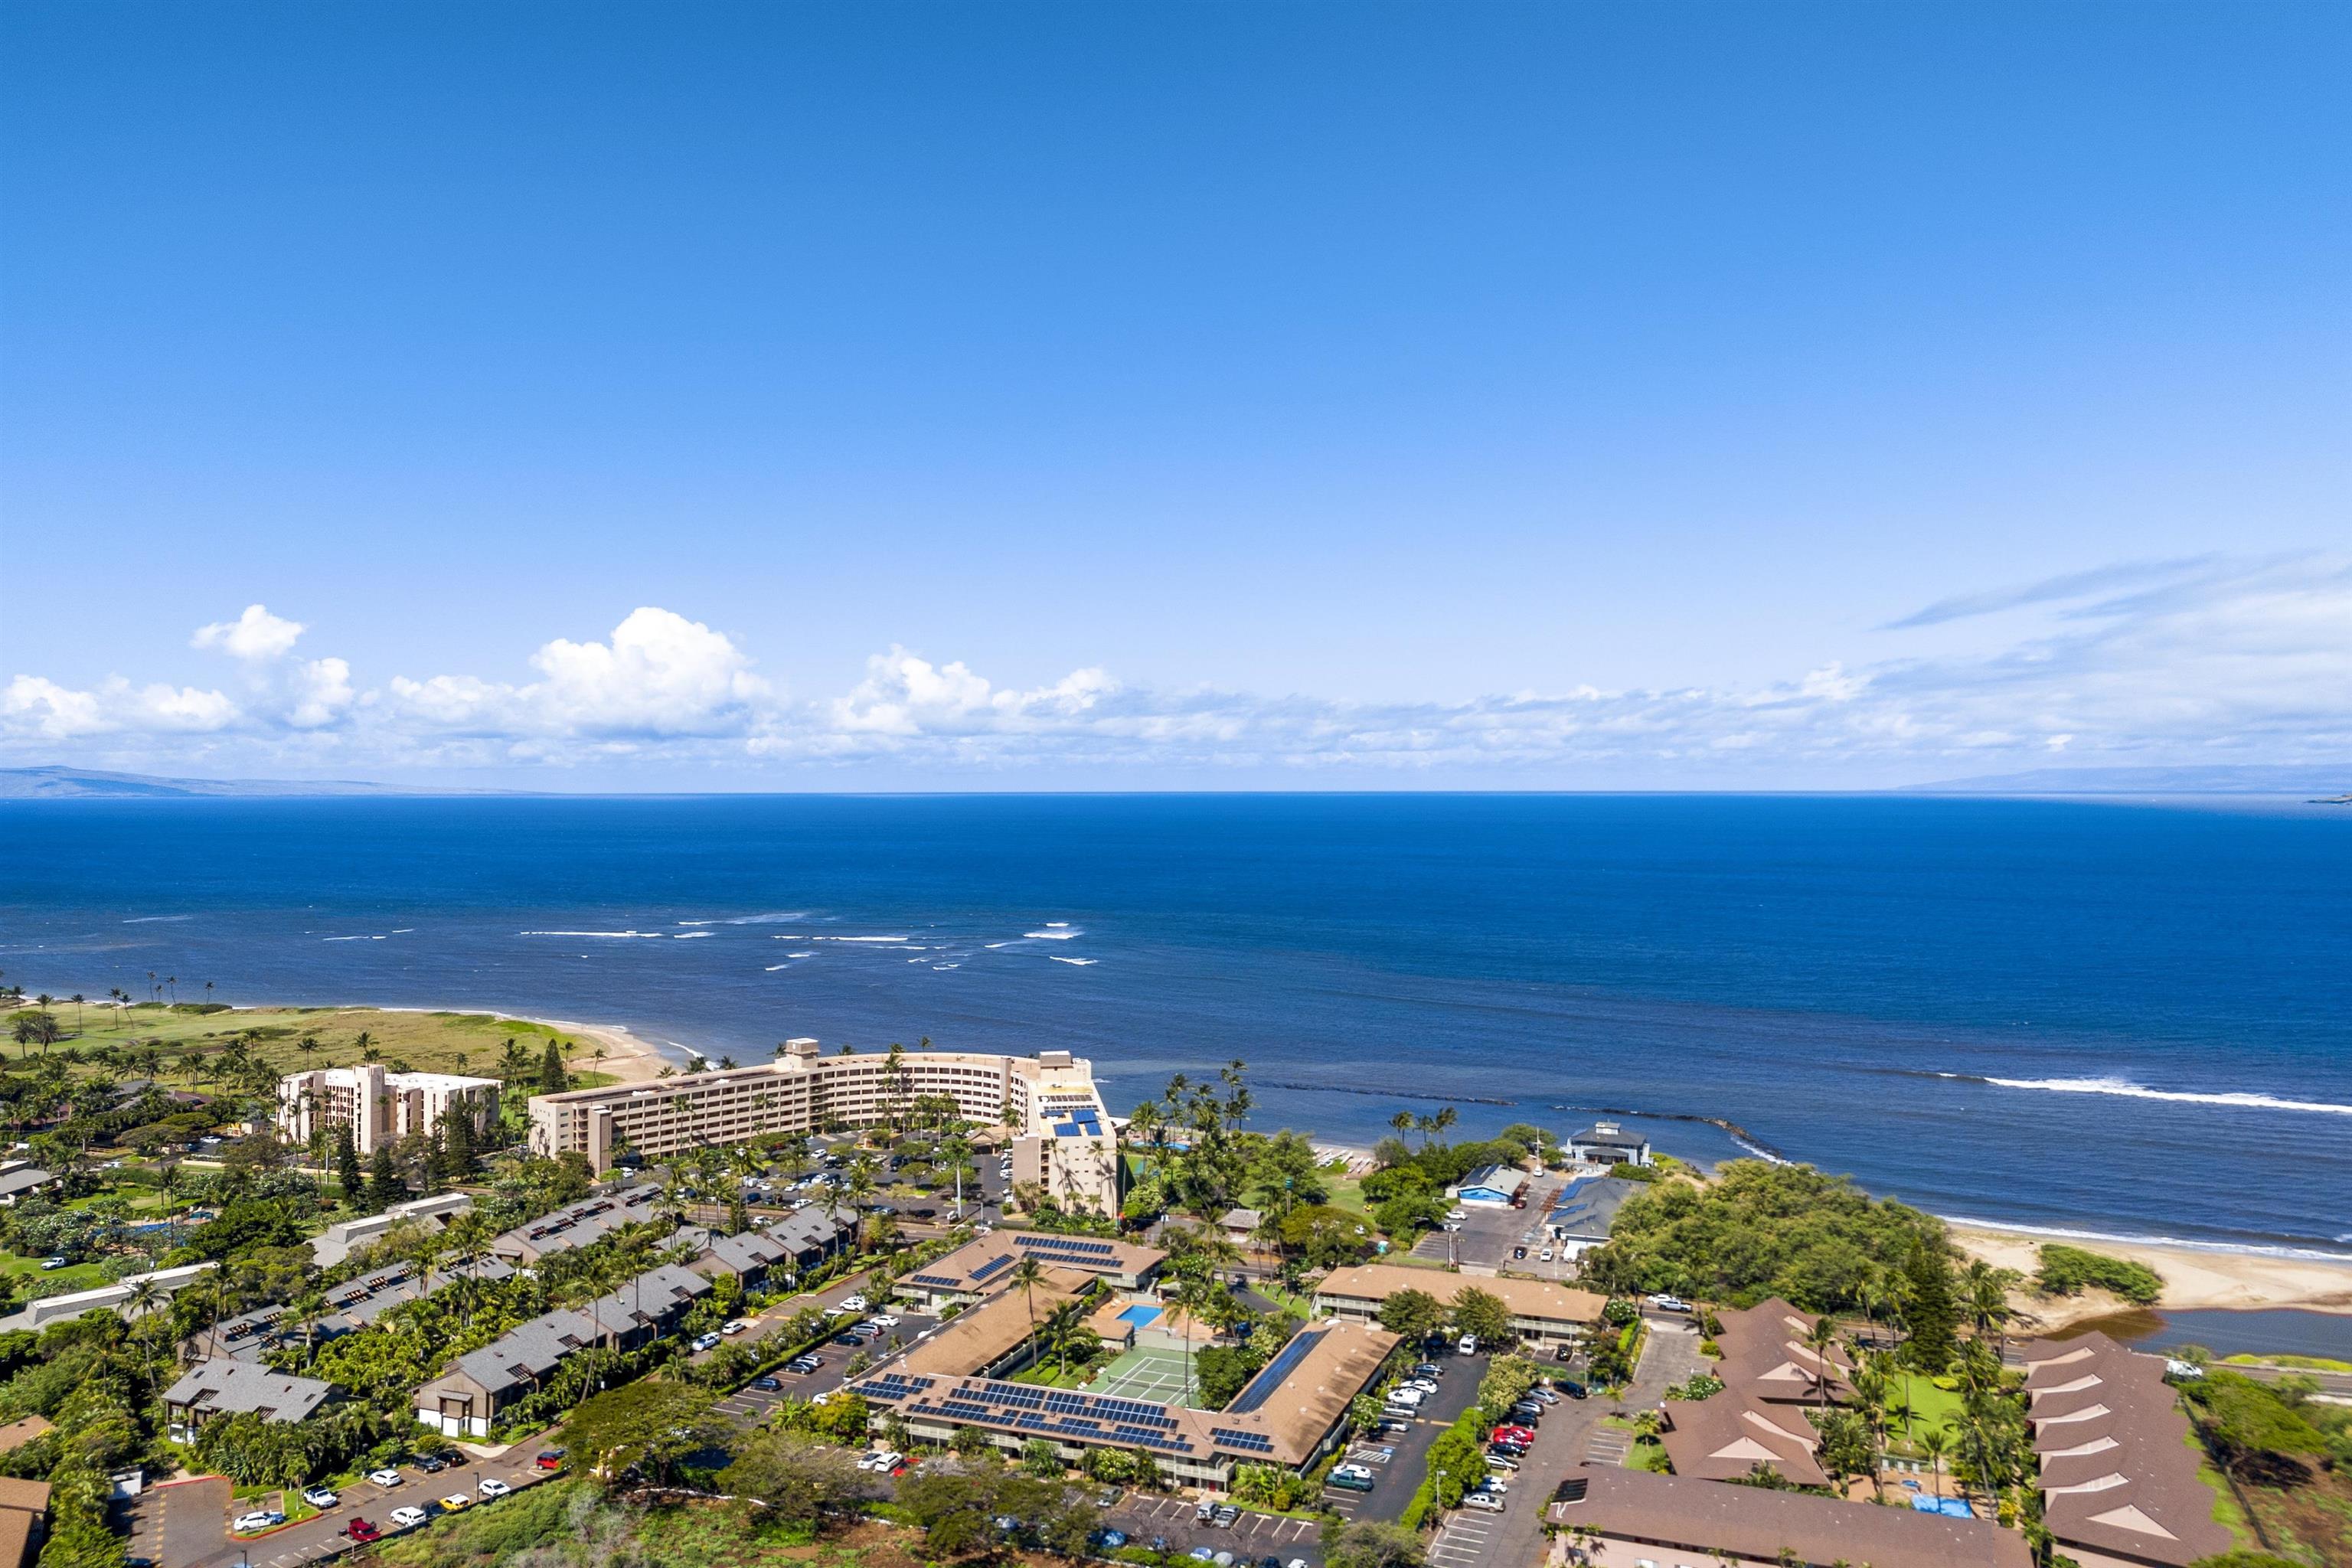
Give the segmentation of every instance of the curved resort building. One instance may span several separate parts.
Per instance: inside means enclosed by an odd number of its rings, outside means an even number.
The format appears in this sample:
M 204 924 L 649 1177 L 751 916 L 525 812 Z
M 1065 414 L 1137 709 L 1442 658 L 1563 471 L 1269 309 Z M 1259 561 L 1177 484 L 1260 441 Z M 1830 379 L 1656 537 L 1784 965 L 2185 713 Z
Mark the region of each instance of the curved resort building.
M 763 1136 L 865 1127 L 904 1114 L 919 1100 L 949 1098 L 964 1119 L 1002 1130 L 1011 1141 L 1015 1183 L 1036 1183 L 1062 1206 L 1117 1212 L 1119 1160 L 1113 1130 L 1093 1080 L 1090 1063 L 1066 1051 L 1045 1051 L 1029 1058 L 975 1053 L 918 1051 L 888 1054 L 823 1055 L 813 1038 L 794 1038 L 772 1064 L 534 1097 L 530 1102 L 530 1144 L 537 1154 L 579 1152 L 599 1171 L 608 1169 L 624 1148 L 656 1162 L 693 1148 L 744 1142 Z

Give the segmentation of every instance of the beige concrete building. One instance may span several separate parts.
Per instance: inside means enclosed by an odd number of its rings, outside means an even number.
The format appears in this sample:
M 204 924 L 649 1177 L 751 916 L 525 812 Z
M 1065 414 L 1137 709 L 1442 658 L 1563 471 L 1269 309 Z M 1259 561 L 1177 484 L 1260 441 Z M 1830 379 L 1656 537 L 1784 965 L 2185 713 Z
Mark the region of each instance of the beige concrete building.
M 1375 1263 L 1334 1269 L 1318 1285 L 1314 1302 L 1318 1310 L 1349 1322 L 1376 1322 L 1381 1304 L 1403 1290 L 1419 1290 L 1449 1307 L 1463 1291 L 1475 1288 L 1498 1299 L 1510 1313 L 1515 1331 L 1538 1348 L 1550 1349 L 1575 1340 L 1600 1320 L 1606 1300 L 1593 1293 L 1546 1281 L 1509 1277 L 1470 1276 L 1439 1269 Z
M 974 1053 L 916 1052 L 824 1056 L 814 1039 L 794 1038 L 772 1064 L 534 1097 L 530 1102 L 531 1147 L 544 1156 L 576 1151 L 602 1172 L 625 1147 L 656 1162 L 694 1147 L 743 1142 L 761 1136 L 866 1127 L 907 1114 L 918 1100 L 945 1098 L 970 1121 L 1007 1130 L 1017 1182 L 1035 1182 L 1062 1205 L 1115 1212 L 1118 1201 L 1117 1145 L 1087 1060 L 1058 1050 L 1024 1058 Z
M 316 1069 L 289 1076 L 278 1083 L 278 1132 L 289 1144 L 306 1145 L 315 1131 L 350 1126 L 357 1150 L 363 1155 L 411 1135 L 430 1135 L 462 1107 L 470 1113 L 475 1130 L 486 1131 L 499 1116 L 499 1080 L 447 1074 L 391 1071 L 380 1063 Z

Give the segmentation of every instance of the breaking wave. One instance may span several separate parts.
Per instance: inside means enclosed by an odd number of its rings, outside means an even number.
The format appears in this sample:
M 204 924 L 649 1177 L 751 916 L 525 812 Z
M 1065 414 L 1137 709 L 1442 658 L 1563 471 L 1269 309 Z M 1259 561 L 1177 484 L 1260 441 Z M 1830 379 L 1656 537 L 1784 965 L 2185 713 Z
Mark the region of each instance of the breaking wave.
M 669 933 L 658 931 L 642 931 L 632 929 L 621 931 L 525 931 L 518 934 L 529 937 L 551 937 L 618 939 L 665 939 Z
M 1938 1073 L 1937 1077 L 1963 1080 L 1973 1080 L 2002 1088 L 2049 1092 L 2098 1095 L 2168 1102 L 2352 1116 L 2352 1105 L 2321 1101 L 2294 1100 L 2255 1091 L 2209 1092 L 2155 1089 L 2115 1077 L 2028 1079 L 2013 1079 L 1956 1073 Z

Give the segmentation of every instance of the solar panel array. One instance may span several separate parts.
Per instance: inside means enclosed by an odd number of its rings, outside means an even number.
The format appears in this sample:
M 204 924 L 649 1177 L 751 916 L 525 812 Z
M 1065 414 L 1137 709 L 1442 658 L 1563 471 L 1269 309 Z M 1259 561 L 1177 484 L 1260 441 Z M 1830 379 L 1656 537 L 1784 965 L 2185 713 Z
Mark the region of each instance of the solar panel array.
M 946 1289 L 952 1289 L 962 1283 L 960 1277 L 929 1273 L 911 1276 L 911 1282 L 918 1285 Z
M 1007 1254 L 990 1260 L 973 1270 L 971 1277 L 973 1284 L 986 1280 L 1003 1269 L 1012 1267 L 1013 1260 L 1012 1255 Z
M 1194 1446 L 1164 1405 L 1017 1384 L 981 1382 L 968 1383 L 935 1400 L 919 1401 L 908 1407 L 912 1414 L 933 1415 L 961 1422 L 1005 1427 L 1019 1432 L 1097 1443 L 1113 1442 L 1149 1447 L 1164 1452 L 1192 1454 Z
M 1258 1408 L 1276 1387 L 1289 1376 L 1327 1331 L 1302 1331 L 1292 1338 L 1228 1405 L 1227 1409 L 1235 1414 L 1246 1414 Z
M 890 1402 L 895 1402 L 930 1388 L 934 1383 L 933 1378 L 906 1374 L 895 1372 L 882 1374 L 859 1384 L 859 1391 L 868 1398 Z
M 1272 1453 L 1274 1446 L 1271 1438 L 1264 1434 L 1224 1427 L 1213 1427 L 1210 1434 L 1216 1446 L 1237 1452 L 1258 1453 Z
M 1077 1237 L 1032 1234 L 1018 1234 L 1013 1238 L 1018 1247 L 1057 1262 L 1066 1262 L 1103 1272 L 1115 1271 L 1120 1267 L 1118 1248 L 1110 1243 Z

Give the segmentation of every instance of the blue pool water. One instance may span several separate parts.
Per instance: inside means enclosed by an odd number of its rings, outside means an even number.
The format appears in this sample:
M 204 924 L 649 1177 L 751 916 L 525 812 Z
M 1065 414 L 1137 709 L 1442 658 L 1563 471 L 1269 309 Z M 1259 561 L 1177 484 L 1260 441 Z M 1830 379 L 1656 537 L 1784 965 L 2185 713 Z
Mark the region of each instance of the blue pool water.
M 34 801 L 0 803 L 0 970 L 32 991 L 146 994 L 149 972 L 223 1000 L 481 1007 L 625 1025 L 669 1048 L 762 1059 L 786 1037 L 1021 1051 L 1061 1046 L 1093 1058 L 1117 1111 L 1234 1058 L 1249 1062 L 1259 1122 L 1369 1145 L 1398 1111 L 1457 1110 L 1457 1139 L 1524 1120 L 1566 1131 L 1616 1113 L 1669 1152 L 1714 1161 L 1755 1146 L 1818 1163 L 1937 1212 L 2070 1231 L 2180 1237 L 2237 1246 L 2345 1249 L 2352 1227 L 2352 810 L 2291 804 L 2131 804 L 1887 797 L 1409 795 L 997 796 Z M 2264 1180 L 2180 1182 L 2221 1150 L 2252 1151 Z
M 1137 1329 L 1148 1324 L 1161 1315 L 1162 1308 L 1151 1305 L 1139 1304 L 1124 1309 L 1118 1315 L 1118 1320 Z

